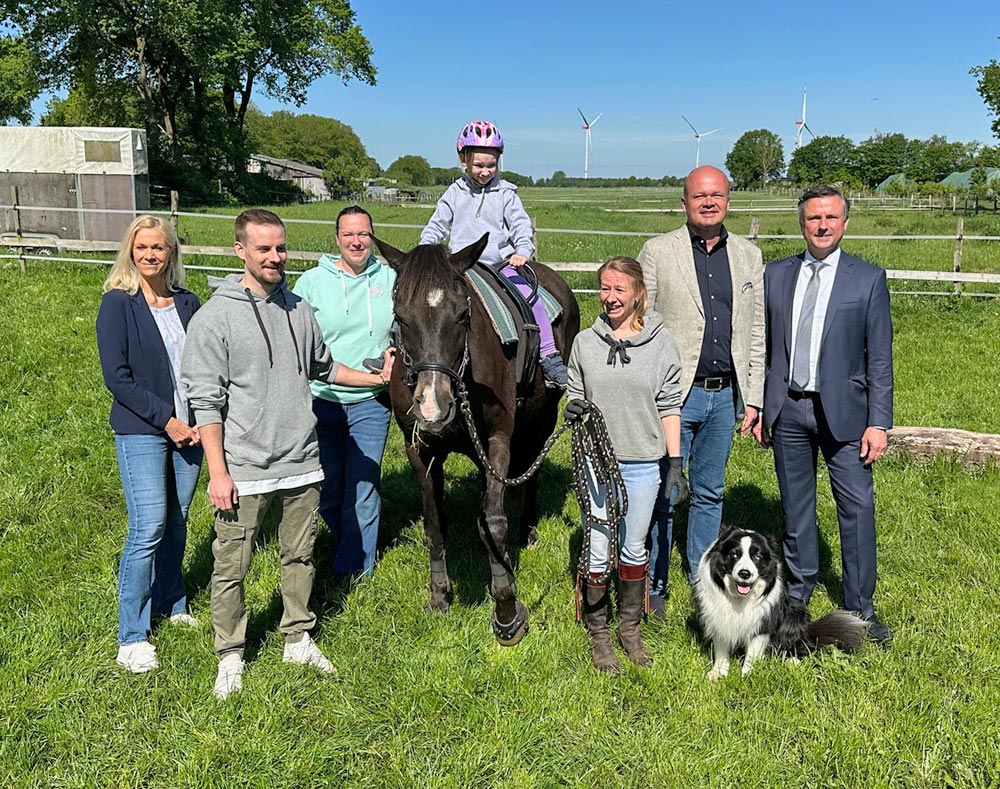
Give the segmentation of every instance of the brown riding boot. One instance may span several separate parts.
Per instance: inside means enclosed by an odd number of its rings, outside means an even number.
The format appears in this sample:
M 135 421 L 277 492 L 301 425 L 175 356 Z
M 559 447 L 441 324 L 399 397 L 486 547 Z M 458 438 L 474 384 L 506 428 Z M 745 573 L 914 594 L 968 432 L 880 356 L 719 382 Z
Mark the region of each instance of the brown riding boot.
M 583 611 L 583 619 L 587 628 L 591 644 L 593 665 L 600 670 L 617 674 L 621 667 L 612 645 L 608 625 L 609 600 L 606 580 L 598 583 L 589 578 L 586 584 Z
M 647 564 L 637 565 L 619 564 L 620 591 L 619 616 L 620 622 L 617 632 L 618 641 L 625 650 L 632 662 L 641 667 L 651 666 L 652 660 L 640 636 L 640 624 L 646 608 L 647 582 Z

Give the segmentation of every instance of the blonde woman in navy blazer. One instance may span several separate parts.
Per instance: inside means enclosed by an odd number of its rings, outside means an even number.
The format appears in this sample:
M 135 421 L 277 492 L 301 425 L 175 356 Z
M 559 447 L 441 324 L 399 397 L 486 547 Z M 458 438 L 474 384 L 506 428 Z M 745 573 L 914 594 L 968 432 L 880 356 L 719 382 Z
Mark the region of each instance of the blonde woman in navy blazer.
M 188 509 L 197 484 L 203 455 L 197 429 L 191 426 L 183 385 L 177 386 L 187 324 L 200 305 L 197 296 L 181 287 L 184 275 L 176 233 L 170 223 L 151 215 L 138 216 L 131 224 L 106 282 L 96 325 L 98 347 L 104 380 L 113 397 L 110 420 L 128 512 L 128 531 L 119 569 L 119 648 L 117 662 L 136 674 L 158 668 L 155 648 L 149 641 L 152 617 L 159 614 L 178 624 L 198 625 L 188 612 L 182 568 L 186 539 Z

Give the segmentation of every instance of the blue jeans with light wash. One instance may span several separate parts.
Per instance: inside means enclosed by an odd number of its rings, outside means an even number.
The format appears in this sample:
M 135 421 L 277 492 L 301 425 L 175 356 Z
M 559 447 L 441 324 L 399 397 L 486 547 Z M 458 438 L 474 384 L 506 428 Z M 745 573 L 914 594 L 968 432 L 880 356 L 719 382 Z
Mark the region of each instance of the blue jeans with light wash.
M 620 461 L 619 466 L 628 500 L 628 509 L 623 523 L 619 524 L 618 536 L 620 561 L 624 564 L 635 565 L 645 564 L 647 558 L 646 537 L 654 505 L 660 485 L 660 467 L 657 461 Z M 589 571 L 593 573 L 603 573 L 607 567 L 610 530 L 608 526 L 595 525 L 591 535 L 589 565 Z M 592 514 L 602 518 L 606 518 L 607 489 L 602 485 L 597 484 L 588 466 L 588 489 Z
M 185 612 L 187 604 L 182 565 L 186 542 L 188 510 L 198 482 L 203 454 L 201 447 L 185 447 L 180 449 L 165 435 L 127 435 L 115 434 L 116 453 L 128 511 L 128 532 L 120 563 L 118 588 L 119 604 L 118 642 L 124 645 L 148 640 L 152 615 L 163 614 L 168 616 Z
M 335 576 L 360 575 L 369 573 L 375 565 L 381 500 L 380 494 L 381 466 L 391 415 L 386 394 L 356 403 L 342 404 L 313 397 L 313 410 L 316 417 L 321 462 L 325 477 L 321 490 L 319 511 L 331 532 L 334 542 L 333 572 Z
M 694 582 L 698 564 L 703 554 L 718 536 L 721 523 L 726 464 L 730 455 L 736 420 L 735 390 L 731 385 L 715 393 L 693 385 L 681 411 L 681 463 L 686 466 L 690 489 L 686 551 L 690 582 Z M 650 537 L 650 593 L 662 595 L 666 593 L 672 540 L 673 508 L 661 487 L 654 509 Z M 670 461 L 666 457 L 661 460 L 661 479 L 665 481 Z

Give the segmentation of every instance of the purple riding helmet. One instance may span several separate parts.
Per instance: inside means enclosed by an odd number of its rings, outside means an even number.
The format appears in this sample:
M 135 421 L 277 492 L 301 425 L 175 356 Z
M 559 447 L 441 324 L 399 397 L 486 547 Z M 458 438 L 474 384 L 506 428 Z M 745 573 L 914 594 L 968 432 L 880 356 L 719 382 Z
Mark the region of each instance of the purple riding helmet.
M 467 147 L 479 147 L 497 149 L 501 154 L 504 148 L 503 139 L 499 129 L 489 121 L 475 120 L 465 126 L 460 133 L 457 142 L 457 149 L 460 154 Z

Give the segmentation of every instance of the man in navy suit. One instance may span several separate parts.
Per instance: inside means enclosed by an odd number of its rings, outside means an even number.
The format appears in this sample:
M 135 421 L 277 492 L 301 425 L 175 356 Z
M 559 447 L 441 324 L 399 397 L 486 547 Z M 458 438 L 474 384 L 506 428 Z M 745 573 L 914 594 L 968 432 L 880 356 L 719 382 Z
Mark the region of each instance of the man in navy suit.
M 788 587 L 791 597 L 805 605 L 813 592 L 819 572 L 819 540 L 816 507 L 816 471 L 818 450 L 822 452 L 829 471 L 840 531 L 845 606 L 869 621 L 869 638 L 886 647 L 893 635 L 875 614 L 873 598 L 876 582 L 876 548 L 872 465 L 884 454 L 893 415 L 892 325 L 885 270 L 841 251 L 840 244 L 848 224 L 849 201 L 831 186 L 808 189 L 798 201 L 800 226 L 808 248 L 802 253 L 765 266 L 767 360 L 762 421 L 754 429 L 762 445 L 772 445 L 785 522 L 783 547 L 789 572 Z

